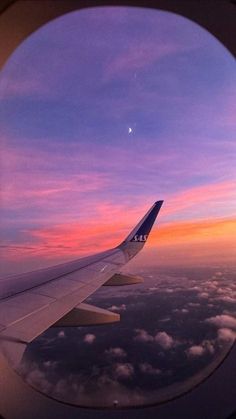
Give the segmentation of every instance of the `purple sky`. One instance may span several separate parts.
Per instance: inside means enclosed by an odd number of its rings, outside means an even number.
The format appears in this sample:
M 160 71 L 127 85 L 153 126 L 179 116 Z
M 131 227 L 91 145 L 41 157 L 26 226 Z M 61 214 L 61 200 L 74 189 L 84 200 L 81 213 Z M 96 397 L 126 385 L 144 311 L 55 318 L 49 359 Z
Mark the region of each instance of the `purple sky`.
M 182 17 L 165 12 L 134 8 L 102 7 L 70 13 L 46 25 L 27 39 L 12 55 L 2 72 L 0 86 L 1 108 L 1 141 L 2 153 L 1 168 L 2 200 L 1 223 L 3 274 L 58 262 L 118 244 L 155 200 L 164 198 L 165 202 L 160 217 L 164 247 L 176 245 L 176 252 L 187 229 L 189 242 L 203 243 L 210 248 L 227 243 L 232 261 L 235 256 L 235 249 L 231 248 L 235 231 L 235 178 L 236 76 L 234 59 L 218 40 L 196 24 Z M 158 229 L 153 237 L 153 246 L 158 243 Z M 211 260 L 216 262 L 216 253 L 212 252 Z M 177 231 L 170 240 L 170 231 Z

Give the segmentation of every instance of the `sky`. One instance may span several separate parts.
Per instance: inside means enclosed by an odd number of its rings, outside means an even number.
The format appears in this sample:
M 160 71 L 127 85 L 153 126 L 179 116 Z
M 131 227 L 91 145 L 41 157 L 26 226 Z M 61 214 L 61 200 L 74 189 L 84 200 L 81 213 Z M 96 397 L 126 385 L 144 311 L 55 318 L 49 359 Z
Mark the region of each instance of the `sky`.
M 235 104 L 236 82 L 235 61 L 229 52 L 212 35 L 196 24 L 184 18 L 168 12 L 122 7 L 101 7 L 70 13 L 47 24 L 28 38 L 17 48 L 4 67 L 0 79 L 1 117 L 1 212 L 0 216 L 2 275 L 21 272 L 70 260 L 118 245 L 154 202 L 164 198 L 164 203 L 146 249 L 133 263 L 138 265 L 201 265 L 234 264 L 236 255 L 235 238 L 236 229 L 235 208 L 236 199 Z

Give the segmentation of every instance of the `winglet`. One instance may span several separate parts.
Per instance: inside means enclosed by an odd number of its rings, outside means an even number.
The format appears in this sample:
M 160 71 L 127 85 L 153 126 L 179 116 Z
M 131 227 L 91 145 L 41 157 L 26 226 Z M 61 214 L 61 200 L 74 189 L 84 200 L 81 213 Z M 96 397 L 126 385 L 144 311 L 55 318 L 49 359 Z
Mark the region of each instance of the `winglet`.
M 157 216 L 164 201 L 162 200 L 158 200 L 160 201 L 155 202 L 153 206 L 150 209 L 140 221 L 127 237 L 122 244 L 130 242 L 144 243 L 147 241 L 149 234 Z

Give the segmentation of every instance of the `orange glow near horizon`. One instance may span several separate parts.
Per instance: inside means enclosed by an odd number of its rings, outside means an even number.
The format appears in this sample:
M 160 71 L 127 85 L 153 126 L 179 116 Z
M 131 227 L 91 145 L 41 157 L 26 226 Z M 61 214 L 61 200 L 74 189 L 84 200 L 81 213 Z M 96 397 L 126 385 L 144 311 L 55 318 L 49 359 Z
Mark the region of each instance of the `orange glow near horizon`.
M 236 219 L 230 219 L 200 220 L 188 222 L 182 222 L 170 223 L 162 226 L 158 229 L 154 230 L 150 238 L 150 250 L 146 256 L 146 264 L 153 264 L 153 260 L 157 260 L 157 264 L 170 265 L 179 265 L 183 266 L 208 264 L 235 264 L 236 256 L 236 246 L 235 242 L 236 224 Z
M 144 251 L 137 258 L 137 265 L 141 264 L 146 266 L 150 264 L 166 264 L 171 265 L 176 264 L 188 265 L 196 262 L 221 263 L 234 261 L 236 254 L 235 238 L 236 228 L 236 219 L 230 219 L 203 220 L 174 222 L 154 227 Z M 22 265 L 26 264 L 28 267 L 29 262 L 37 259 L 37 267 L 39 260 L 42 267 L 52 263 L 60 263 L 61 261 L 73 259 L 101 251 L 117 246 L 126 236 L 128 231 L 126 223 L 108 223 L 102 222 L 96 226 L 92 223 L 91 225 L 82 225 L 77 223 L 61 225 L 48 229 L 44 229 L 31 231 L 31 236 L 35 240 L 34 244 L 29 243 L 24 246 L 13 246 L 5 249 L 5 259 L 9 262 L 16 262 L 20 260 Z
M 171 223 L 165 224 L 160 227 L 152 232 L 150 239 L 150 245 L 156 245 L 160 242 L 162 246 L 173 244 L 189 243 L 198 242 L 209 242 L 209 244 L 219 240 L 234 240 L 236 232 L 236 219 L 233 218 L 229 219 L 200 220 L 192 221 L 188 221 Z

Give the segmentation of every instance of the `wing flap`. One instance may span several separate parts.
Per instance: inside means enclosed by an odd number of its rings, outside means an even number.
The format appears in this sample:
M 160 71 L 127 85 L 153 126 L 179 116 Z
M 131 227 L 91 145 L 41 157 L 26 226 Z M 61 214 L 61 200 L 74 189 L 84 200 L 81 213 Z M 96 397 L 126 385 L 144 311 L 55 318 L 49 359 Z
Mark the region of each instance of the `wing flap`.
M 98 325 L 116 322 L 120 320 L 120 314 L 116 313 L 98 307 L 83 303 L 79 304 L 79 305 L 53 325 L 55 327 L 64 327 L 85 326 Z
M 104 284 L 102 285 L 107 286 L 115 286 L 132 285 L 144 282 L 142 277 L 130 275 L 125 275 L 120 273 L 114 275 Z

